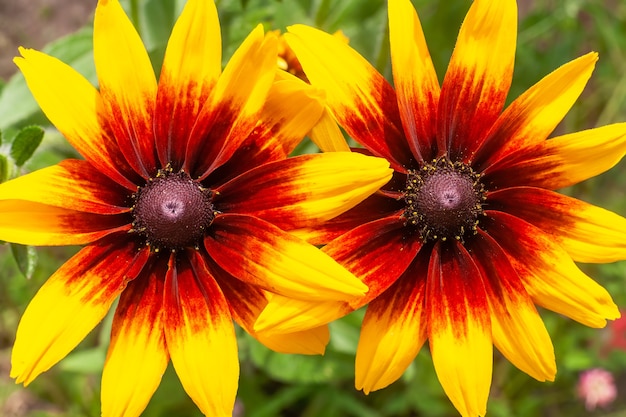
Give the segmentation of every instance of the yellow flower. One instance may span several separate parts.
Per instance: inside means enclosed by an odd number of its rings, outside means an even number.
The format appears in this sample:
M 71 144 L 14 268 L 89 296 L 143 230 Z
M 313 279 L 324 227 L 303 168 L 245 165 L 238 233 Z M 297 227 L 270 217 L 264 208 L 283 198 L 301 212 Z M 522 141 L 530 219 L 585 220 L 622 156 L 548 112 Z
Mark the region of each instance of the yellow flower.
M 484 415 L 491 382 L 493 345 L 519 369 L 541 381 L 555 379 L 556 367 L 551 340 L 534 305 L 540 305 L 592 327 L 601 327 L 620 315 L 608 292 L 582 272 L 573 262 L 609 262 L 626 258 L 626 218 L 553 191 L 579 182 L 613 167 L 626 152 L 626 124 L 611 125 L 546 140 L 583 90 L 598 57 L 592 52 L 560 67 L 503 109 L 512 78 L 516 39 L 517 10 L 515 0 L 474 0 L 463 24 L 442 87 L 436 76 L 418 17 L 409 0 L 389 0 L 389 25 L 394 87 L 353 49 L 319 30 L 300 25 L 292 26 L 286 36 L 312 85 L 325 91 L 327 106 L 346 132 L 365 148 L 364 152 L 386 158 L 394 169 L 394 178 L 371 198 L 307 235 L 316 242 L 330 242 L 323 250 L 365 282 L 370 289 L 360 304 L 368 304 L 356 356 L 356 386 L 367 393 L 388 386 L 400 377 L 427 339 L 438 378 L 453 404 L 464 417 Z M 266 333 L 300 330 L 338 318 L 355 308 L 340 302 L 311 303 L 274 297 L 254 326 Z
M 277 37 L 265 36 L 260 26 L 251 32 L 222 72 L 218 15 L 213 1 L 189 0 L 171 34 L 158 84 L 144 45 L 117 0 L 99 0 L 94 23 L 94 56 L 99 82 L 99 91 L 69 66 L 41 52 L 25 49 L 15 60 L 44 113 L 86 160 L 67 160 L 0 185 L 0 240 L 36 245 L 86 245 L 44 284 L 28 307 L 20 323 L 12 355 L 11 377 L 27 384 L 67 355 L 102 319 L 119 295 L 102 381 L 102 416 L 139 416 L 156 389 L 170 359 L 186 391 L 206 416 L 231 416 L 238 383 L 239 369 L 233 320 L 266 345 L 282 352 L 321 353 L 329 337 L 325 327 L 299 333 L 294 337 L 257 335 L 252 326 L 271 293 L 303 299 L 348 300 L 364 295 L 366 286 L 320 250 L 290 235 L 284 230 L 314 226 L 351 208 L 388 181 L 392 173 L 386 160 L 347 153 L 286 157 L 321 115 L 324 107 L 305 90 L 301 81 L 275 81 Z

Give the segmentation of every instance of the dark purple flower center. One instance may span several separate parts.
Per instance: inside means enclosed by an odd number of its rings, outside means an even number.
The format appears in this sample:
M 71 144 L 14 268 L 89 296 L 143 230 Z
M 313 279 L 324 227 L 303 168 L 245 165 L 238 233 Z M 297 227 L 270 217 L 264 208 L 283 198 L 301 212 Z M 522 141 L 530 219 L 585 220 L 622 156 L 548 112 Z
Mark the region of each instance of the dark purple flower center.
M 174 174 L 170 169 L 160 170 L 155 178 L 149 180 L 147 184 L 139 189 L 134 196 L 135 201 L 132 211 L 134 218 L 132 230 L 144 236 L 148 244 L 156 250 L 164 249 L 175 250 L 187 247 L 198 247 L 205 232 L 213 220 L 215 215 L 211 197 L 211 192 L 192 179 L 183 171 Z
M 440 158 L 424 166 L 419 170 L 411 170 L 408 174 L 404 196 L 406 204 L 404 215 L 407 219 L 407 223 L 418 230 L 423 241 L 455 239 L 462 240 L 467 236 L 476 233 L 479 220 L 479 216 L 483 214 L 482 204 L 485 199 L 485 193 L 484 188 L 480 181 L 480 175 L 476 174 L 469 165 L 459 162 L 452 162 L 444 158 Z

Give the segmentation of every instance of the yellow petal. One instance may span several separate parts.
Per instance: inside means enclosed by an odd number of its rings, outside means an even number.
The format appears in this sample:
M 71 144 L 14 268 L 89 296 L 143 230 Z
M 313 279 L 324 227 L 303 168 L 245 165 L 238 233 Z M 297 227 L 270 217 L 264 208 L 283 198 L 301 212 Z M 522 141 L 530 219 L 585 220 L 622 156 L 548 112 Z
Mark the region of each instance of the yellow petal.
M 172 255 L 165 283 L 164 310 L 165 337 L 174 367 L 186 392 L 205 415 L 219 417 L 230 417 L 234 406 L 239 374 L 237 343 L 229 308 L 222 292 L 208 271 L 198 251 L 189 251 L 183 254 Z
M 156 160 L 152 118 L 157 89 L 157 83 L 149 57 L 137 32 L 117 0 L 100 0 L 96 9 L 94 21 L 94 58 L 104 104 L 109 116 L 107 122 L 128 162 L 143 178 L 148 178 L 156 172 Z
M 433 249 L 428 272 L 428 281 L 426 291 L 426 312 L 428 323 L 429 343 L 435 370 L 442 387 L 453 404 L 463 417 L 485 416 L 492 374 L 493 350 L 489 310 L 484 287 L 480 284 L 481 275 L 466 249 L 459 243 L 455 242 L 445 245 L 438 242 Z
M 133 191 L 137 190 L 136 185 L 125 176 L 131 169 L 123 157 L 115 140 L 101 128 L 101 119 L 106 118 L 103 110 L 104 105 L 100 94 L 85 78 L 72 68 L 57 59 L 40 52 L 28 49 L 20 48 L 21 57 L 15 58 L 15 62 L 22 72 L 33 95 L 44 113 L 56 128 L 67 138 L 71 145 L 97 169 L 115 181 Z
M 528 292 L 536 303 L 546 308 L 569 317 L 591 327 L 604 327 L 607 319 L 614 319 L 620 316 L 619 311 L 608 292 L 579 269 L 564 250 L 554 242 L 551 237 L 532 225 L 505 213 L 497 212 L 487 212 L 488 216 L 496 221 L 497 226 L 489 226 L 488 233 L 494 237 L 509 256 Z
M 317 122 L 322 114 L 323 110 L 323 98 L 320 91 L 297 79 L 287 79 L 285 80 L 275 81 L 270 89 L 257 126 L 255 132 L 262 129 L 267 130 L 266 136 L 271 136 L 273 140 L 279 141 L 285 151 L 286 155 L 290 154 L 302 139 Z
M 86 247 L 64 264 L 56 273 L 52 275 L 40 289 L 27 308 L 19 324 L 11 360 L 11 377 L 16 378 L 16 382 L 27 385 L 41 373 L 46 371 L 69 353 L 104 317 L 114 301 L 124 289 L 127 281 L 134 279 L 145 263 L 149 252 L 145 250 L 139 252 L 133 243 L 121 242 L 110 244 L 95 244 Z
M 485 171 L 485 182 L 494 179 L 500 187 L 507 185 L 515 186 L 521 184 L 555 190 L 573 185 L 602 173 L 616 165 L 626 153 L 626 123 L 620 123 L 586 130 L 553 138 L 549 140 L 520 149 L 515 153 L 493 165 L 489 166 Z M 509 172 L 516 172 L 510 176 Z
M 121 296 L 113 322 L 111 339 L 102 377 L 102 417 L 137 417 L 142 413 L 159 384 L 169 361 L 163 330 L 162 308 L 163 304 L 163 279 L 165 272 L 162 263 L 131 282 Z
M 355 206 L 390 180 L 393 172 L 386 160 L 349 152 L 329 152 L 331 153 L 303 155 L 261 166 L 240 176 L 216 190 L 218 194 L 215 202 L 225 211 L 257 216 L 286 230 L 319 224 L 339 215 Z
M 127 201 L 127 191 L 120 187 L 96 170 L 88 162 L 76 160 L 66 160 L 56 165 L 41 169 L 0 184 L 0 201 L 11 200 L 20 200 L 43 204 L 71 210 L 102 214 L 116 214 L 128 212 Z
M 390 47 L 394 84 L 397 95 L 401 119 L 412 151 L 418 161 L 429 160 L 433 157 L 434 141 L 436 134 L 437 109 L 439 101 L 440 88 L 438 79 L 428 49 L 420 21 L 416 12 L 409 0 L 388 1 Z
M 261 334 L 255 331 L 254 324 L 257 318 L 267 304 L 269 299 L 272 295 L 255 286 L 249 285 L 227 273 L 214 264 L 211 270 L 230 307 L 233 318 L 241 327 L 267 347 L 280 353 L 315 354 L 323 354 L 329 339 L 329 332 L 326 325 L 315 329 L 297 332 L 289 334 Z
M 347 143 L 346 140 L 332 115 L 327 108 L 325 108 L 319 120 L 311 130 L 309 133 L 311 140 L 324 152 L 349 152 L 350 148 Z
M 365 316 L 357 349 L 355 383 L 356 389 L 361 389 L 366 393 L 383 388 L 396 381 L 403 373 L 417 355 L 427 337 L 425 317 L 423 317 L 424 304 L 425 280 L 416 277 L 415 270 L 411 270 L 380 296 L 369 304 Z
M 515 152 L 524 147 L 544 141 L 557 126 L 582 92 L 591 75 L 598 57 L 597 53 L 591 52 L 562 66 L 545 77 L 515 100 L 511 104 L 502 114 L 496 122 L 478 151 L 477 160 L 477 165 L 486 167 L 507 155 Z
M 327 104 L 336 119 L 350 136 L 370 150 L 376 156 L 385 157 L 396 170 L 404 170 L 403 166 L 409 166 L 411 153 L 405 140 L 394 90 L 379 72 L 351 47 L 336 37 L 313 28 L 302 25 L 295 25 L 288 28 L 289 32 L 283 36 L 295 53 L 312 85 L 323 90 L 326 94 Z
M 553 380 L 556 374 L 556 365 L 554 351 L 549 335 L 534 305 L 517 273 L 506 255 L 495 240 L 481 230 L 473 239 L 470 253 L 480 270 L 487 294 L 489 303 L 494 344 L 502 354 L 520 369 L 540 381 Z
M 190 0 L 186 4 L 172 31 L 167 47 L 159 80 L 155 116 L 155 137 L 160 159 L 163 166 L 169 163 L 179 166 L 183 161 L 191 129 L 197 118 L 201 107 L 207 100 L 221 73 L 221 43 L 220 27 L 216 7 L 214 1 Z
M 267 347 L 277 352 L 288 354 L 323 355 L 330 338 L 330 333 L 327 324 L 316 328 L 284 334 L 280 334 L 254 333 L 256 339 Z
M 496 204 L 502 207 L 504 212 L 514 215 L 532 224 L 543 231 L 555 243 L 562 247 L 574 261 L 589 263 L 598 263 L 613 262 L 626 259 L 626 219 L 610 211 L 552 191 L 531 187 L 513 187 L 490 193 L 489 198 L 490 204 Z
M 459 159 L 469 160 L 480 145 L 487 132 L 501 113 L 512 81 L 517 31 L 517 6 L 515 0 L 476 0 L 472 4 L 462 25 L 458 38 L 442 87 L 437 118 L 439 125 L 438 137 L 440 154 L 447 150 L 451 159 L 455 161 Z
M 191 140 L 187 148 L 186 157 L 188 165 L 198 158 L 198 152 L 204 156 L 198 164 L 186 166 L 189 171 L 203 178 L 227 161 L 249 135 L 257 123 L 275 75 L 277 41 L 275 36 L 264 36 L 263 29 L 261 25 L 255 28 L 234 53 L 217 82 L 209 102 L 204 105 L 190 134 Z M 210 141 L 205 140 L 207 135 L 211 137 Z
M 127 215 L 102 215 L 66 209 L 23 200 L 2 200 L 0 204 L 0 239 L 5 241 L 22 244 L 43 246 L 50 245 L 77 245 L 95 242 L 103 237 L 117 232 L 130 230 Z
M 338 301 L 314 301 L 295 299 L 274 294 L 270 299 L 267 305 L 259 315 L 253 328 L 259 333 L 274 335 L 284 333 L 292 333 L 301 331 L 325 324 L 344 316 L 353 310 L 347 303 Z

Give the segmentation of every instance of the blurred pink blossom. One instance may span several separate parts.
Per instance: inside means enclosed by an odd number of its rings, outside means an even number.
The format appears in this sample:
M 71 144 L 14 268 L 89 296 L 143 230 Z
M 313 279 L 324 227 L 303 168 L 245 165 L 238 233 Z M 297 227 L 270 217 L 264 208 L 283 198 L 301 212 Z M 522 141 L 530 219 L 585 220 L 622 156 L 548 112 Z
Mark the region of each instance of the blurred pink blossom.
M 617 391 L 612 374 L 604 369 L 596 368 L 592 368 L 580 374 L 577 388 L 579 397 L 585 402 L 585 406 L 588 411 L 595 410 L 596 406 L 604 407 L 608 406 L 616 399 Z

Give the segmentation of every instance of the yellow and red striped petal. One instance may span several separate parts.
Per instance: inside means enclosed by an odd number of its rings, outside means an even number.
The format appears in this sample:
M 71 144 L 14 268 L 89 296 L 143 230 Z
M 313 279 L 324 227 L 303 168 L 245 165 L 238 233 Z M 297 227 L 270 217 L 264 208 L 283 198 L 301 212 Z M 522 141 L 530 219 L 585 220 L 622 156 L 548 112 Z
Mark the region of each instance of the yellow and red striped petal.
M 491 313 L 492 334 L 494 344 L 502 354 L 521 370 L 540 381 L 553 381 L 556 374 L 556 365 L 554 351 L 550 337 L 545 326 L 523 284 L 508 258 L 495 240 L 480 229 L 473 239 L 469 252 L 480 271 L 487 295 Z
M 285 232 L 272 224 L 251 216 L 231 214 L 224 214 L 216 217 L 211 227 L 211 233 L 205 237 L 204 244 L 209 254 L 218 265 L 230 274 L 243 281 L 271 292 L 295 298 L 324 301 L 333 300 L 346 301 L 361 296 L 367 291 L 367 287 L 328 256 L 315 247 Z
M 349 152 L 350 148 L 337 123 L 327 107 L 325 107 L 320 118 L 310 131 L 309 134 L 310 139 L 324 152 Z
M 184 253 L 171 255 L 165 283 L 165 292 L 163 308 L 166 344 L 175 369 L 184 389 L 204 415 L 222 417 L 231 416 L 238 386 L 239 369 L 237 343 L 228 304 L 221 290 L 207 269 L 203 259 L 198 251 L 189 250 Z
M 302 25 L 295 25 L 288 28 L 289 32 L 283 36 L 295 53 L 312 85 L 326 91 L 327 104 L 338 121 L 348 134 L 371 151 L 377 156 L 381 156 L 390 161 L 394 169 L 405 172 L 405 167 L 409 165 L 411 153 L 405 140 L 394 90 L 381 74 L 353 49 L 336 37 L 313 28 Z
M 556 244 L 551 236 L 532 225 L 511 215 L 502 212 L 488 211 L 486 213 L 491 222 L 485 221 L 486 231 L 495 239 L 508 255 L 512 264 L 517 271 L 526 289 L 535 303 L 553 311 L 567 316 L 590 327 L 604 327 L 607 319 L 619 318 L 620 313 L 608 292 L 585 274 L 576 266 L 565 250 Z
M 439 83 L 426 42 L 419 18 L 414 8 L 409 0 L 388 1 L 390 47 L 394 84 L 401 118 L 408 142 L 417 161 L 429 161 L 436 156 L 437 116 L 440 91 Z
M 582 92 L 593 70 L 598 57 L 597 53 L 591 52 L 562 66 L 545 77 L 519 97 L 507 108 L 496 122 L 479 148 L 475 158 L 475 167 L 480 171 L 504 157 L 532 145 L 544 141 L 560 122 Z
M 350 152 L 329 152 L 331 153 L 303 155 L 264 165 L 249 171 L 216 190 L 218 194 L 215 200 L 216 207 L 224 212 L 245 214 L 257 216 L 286 230 L 315 225 L 339 215 L 353 207 L 372 194 L 391 179 L 392 172 L 386 160 Z
M 218 80 L 209 102 L 204 105 L 190 134 L 190 139 L 186 153 L 186 169 L 195 177 L 205 178 L 215 169 L 225 163 L 248 137 L 257 123 L 276 72 L 276 59 L 277 41 L 275 36 L 264 36 L 262 26 L 258 25 L 235 52 Z
M 173 29 L 169 39 L 159 79 L 155 115 L 155 139 L 161 165 L 165 166 L 170 162 L 175 169 L 182 167 L 191 130 L 202 106 L 208 99 L 221 73 L 221 53 L 222 44 L 217 10 L 214 1 L 196 0 L 189 0 L 185 6 Z
M 68 261 L 47 280 L 29 304 L 19 324 L 11 360 L 11 376 L 18 383 L 28 384 L 63 358 L 99 323 L 106 314 L 114 301 L 124 289 L 128 281 L 134 279 L 140 272 L 148 257 L 148 250 L 137 251 L 136 245 L 130 241 L 116 239 L 114 243 L 104 242 L 87 246 Z
M 497 209 L 513 215 L 530 223 L 550 236 L 551 240 L 563 248 L 575 261 L 588 263 L 613 262 L 626 259 L 626 219 L 610 211 L 558 193 L 534 187 L 517 187 L 500 190 L 489 194 L 489 204 Z
M 455 407 L 463 417 L 484 416 L 491 383 L 493 352 L 489 306 L 480 273 L 467 251 L 460 243 L 454 241 L 446 245 L 439 242 L 433 248 L 428 273 L 428 282 L 426 288 L 426 304 L 425 313 L 427 317 L 430 348 L 435 370 L 442 387 Z
M 626 153 L 626 123 L 620 123 L 587 130 L 553 138 L 521 149 L 505 158 L 490 166 L 485 171 L 485 182 L 493 182 L 499 188 L 508 186 L 525 185 L 550 189 L 554 190 L 573 185 L 602 173 L 616 165 Z
M 289 300 L 274 296 L 259 317 L 255 327 L 259 331 L 274 333 L 302 330 L 322 325 L 341 317 L 373 300 L 390 287 L 404 272 L 411 263 L 421 247 L 421 242 L 416 239 L 407 238 L 403 232 L 405 220 L 398 216 L 391 216 L 368 223 L 356 228 L 326 245 L 322 250 L 364 282 L 369 288 L 366 295 L 357 299 L 350 304 L 346 302 L 313 302 L 309 300 Z
M 400 217 L 404 210 L 404 202 L 384 195 L 380 192 L 376 192 L 353 208 L 342 214 L 319 225 L 307 228 L 291 230 L 292 233 L 310 243 L 317 245 L 322 245 L 327 243 L 363 224 L 385 217 Z
M 0 204 L 0 240 L 27 245 L 45 246 L 50 245 L 77 245 L 90 243 L 116 232 L 127 232 L 131 226 L 127 215 L 101 215 L 66 209 L 23 200 L 3 200 Z
M 422 247 L 422 242 L 416 238 L 406 237 L 405 232 L 405 220 L 401 217 L 389 216 L 360 226 L 332 241 L 323 248 L 324 252 L 330 256 L 364 282 L 369 289 L 365 297 L 359 301 L 359 307 L 376 298 L 399 278 L 409 266 Z
M 100 0 L 95 12 L 94 25 L 94 59 L 98 76 L 103 103 L 108 116 L 106 121 L 127 161 L 139 175 L 147 179 L 156 172 L 156 159 L 152 120 L 157 89 L 156 79 L 149 57 L 137 32 L 117 0 Z
M 89 162 L 78 160 L 65 160 L 56 165 L 41 169 L 0 184 L 0 201 L 9 200 L 20 200 L 43 204 L 71 210 L 104 215 L 128 212 L 127 190 L 121 187 L 99 172 Z
M 364 319 L 357 349 L 355 383 L 356 388 L 368 393 L 388 386 L 399 378 L 417 355 L 427 337 L 427 323 L 424 316 L 425 288 L 428 257 L 421 256 L 417 262 L 412 266 L 387 290 L 368 305 Z
M 271 295 L 257 287 L 248 284 L 223 271 L 219 266 L 212 264 L 211 260 L 207 258 L 207 264 L 211 265 L 210 269 L 225 297 L 228 303 L 232 317 L 241 327 L 267 347 L 275 351 L 283 353 L 310 354 L 323 354 L 329 339 L 329 332 L 327 326 L 311 330 L 285 334 L 261 334 L 255 331 L 254 325 L 259 315 L 268 303 L 268 299 Z
M 158 264 L 151 265 L 136 279 L 130 282 L 122 294 L 113 321 L 111 339 L 103 372 L 101 396 L 102 397 L 102 417 L 137 417 L 142 413 L 159 384 L 169 361 L 165 340 L 163 322 L 163 279 L 166 273 L 165 261 Z
M 322 105 L 318 90 L 293 77 L 274 82 L 269 92 L 258 123 L 246 139 L 227 162 L 212 173 L 206 180 L 217 188 L 222 184 L 256 167 L 269 162 L 284 160 L 294 149 L 319 117 L 322 111 Z
M 447 151 L 451 160 L 469 160 L 482 142 L 487 132 L 502 111 L 512 80 L 517 32 L 517 6 L 515 0 L 476 0 L 472 4 L 460 30 L 455 48 L 443 82 L 439 104 L 438 125 L 439 152 Z
M 136 187 L 133 181 L 135 174 L 122 155 L 116 142 L 101 126 L 101 119 L 105 118 L 103 101 L 98 91 L 81 75 L 72 68 L 55 58 L 34 50 L 20 48 L 21 57 L 14 58 L 15 63 L 21 70 L 34 97 L 45 114 L 52 123 L 68 140 L 77 151 L 98 170 L 126 188 L 135 191 Z

